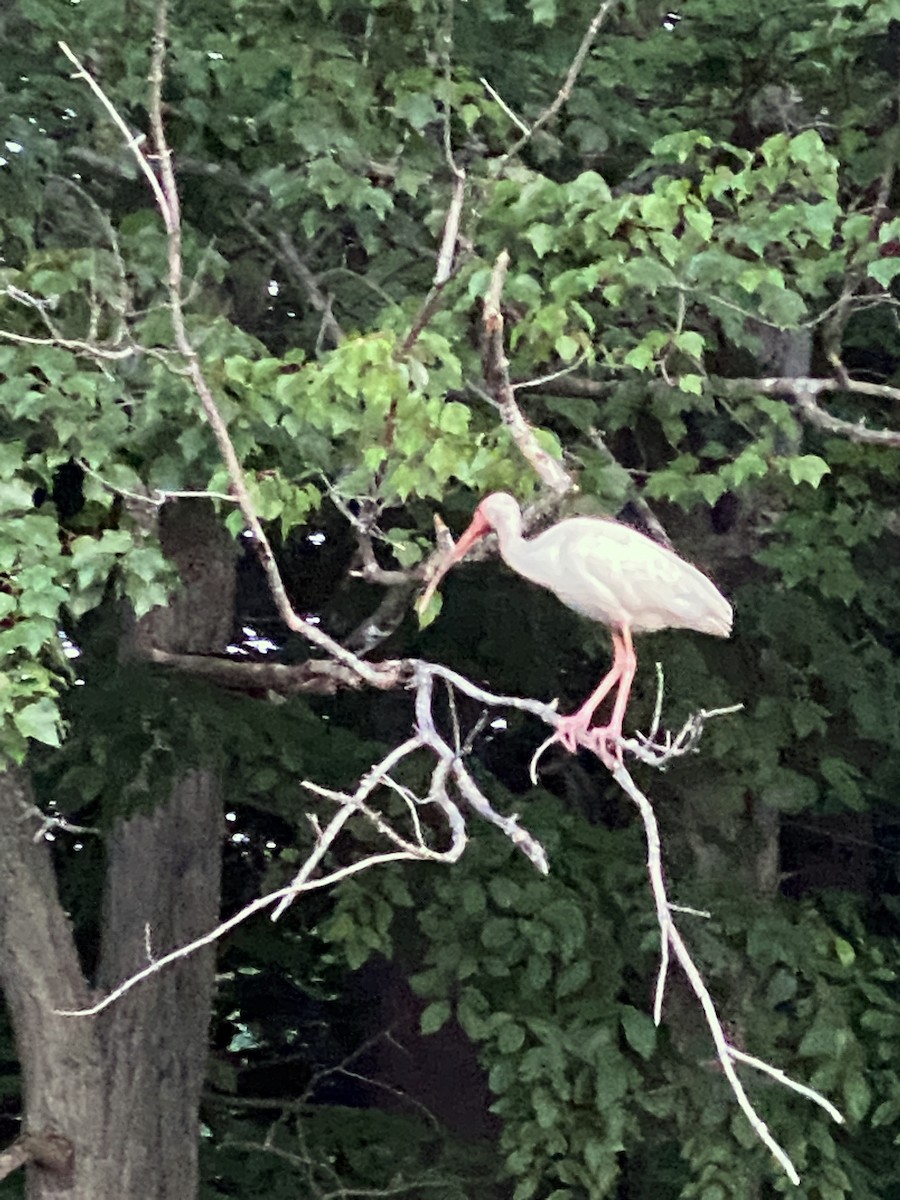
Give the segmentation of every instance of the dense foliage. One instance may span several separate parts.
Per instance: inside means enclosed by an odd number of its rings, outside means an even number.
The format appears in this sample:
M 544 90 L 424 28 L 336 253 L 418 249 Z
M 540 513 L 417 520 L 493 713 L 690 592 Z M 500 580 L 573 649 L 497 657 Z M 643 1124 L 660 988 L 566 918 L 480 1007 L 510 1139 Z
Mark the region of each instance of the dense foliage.
M 640 0 L 611 6 L 565 106 L 514 151 L 522 132 L 556 97 L 597 6 L 584 0 L 299 0 L 175 5 L 163 95 L 183 204 L 186 322 L 298 609 L 345 638 L 374 612 L 383 590 L 358 578 L 356 530 L 362 521 L 384 569 L 414 569 L 430 549 L 435 509 L 460 528 L 480 494 L 502 488 L 532 499 L 540 485 L 485 392 L 480 309 L 498 253 L 511 255 L 502 301 L 517 402 L 542 445 L 578 479 L 577 507 L 646 521 L 648 506 L 687 556 L 706 565 L 736 605 L 736 637 L 728 644 L 668 633 L 646 639 L 631 725 L 647 725 L 654 701 L 653 658 L 664 660 L 668 724 L 696 708 L 743 702 L 744 711 L 708 727 L 699 754 L 644 782 L 659 807 L 675 900 L 713 913 L 687 928 L 707 979 L 738 1044 L 824 1091 L 846 1112 L 846 1128 L 772 1081 L 747 1081 L 804 1176 L 797 1194 L 815 1200 L 900 1197 L 895 1141 L 900 1109 L 900 1002 L 896 993 L 900 767 L 900 435 L 869 436 L 900 426 L 899 233 L 895 171 L 900 145 L 900 12 L 892 0 L 744 4 L 697 0 L 674 12 Z M 658 945 L 632 814 L 593 763 L 554 758 L 534 790 L 526 767 L 541 730 L 513 717 L 475 740 L 476 773 L 496 804 L 523 812 L 552 855 L 545 881 L 492 829 L 481 830 L 456 868 L 375 871 L 294 909 L 286 929 L 241 934 L 226 946 L 210 1076 L 204 1194 L 277 1197 L 367 1187 L 451 1196 L 720 1198 L 770 1195 L 786 1186 L 730 1101 L 688 991 L 673 981 L 661 1030 L 648 1017 Z M 243 529 L 216 444 L 174 344 L 164 230 L 124 139 L 56 47 L 65 39 L 135 132 L 145 131 L 153 4 L 19 0 L 3 15 L 0 309 L 0 748 L 31 771 L 43 805 L 102 832 L 121 814 L 151 805 L 177 767 L 227 753 L 234 833 L 226 857 L 226 908 L 287 877 L 310 841 L 297 779 L 347 787 L 410 728 L 402 693 L 289 699 L 237 695 L 118 661 L 119 601 L 143 614 L 169 597 L 174 573 L 137 510 L 144 495 L 211 491 L 232 534 Z M 422 633 L 411 614 L 372 655 L 435 657 L 503 692 L 579 701 L 606 655 L 605 636 L 490 564 L 455 577 L 439 622 Z M 480 1118 L 464 1129 L 415 1088 L 325 1087 L 396 1000 L 398 1038 L 448 1076 L 474 1047 L 486 1076 L 465 1097 Z M 233 627 L 270 638 L 270 658 L 294 663 L 310 653 L 279 626 L 248 547 Z M 58 855 L 63 891 L 89 961 L 102 856 L 91 844 Z M 457 168 L 468 174 L 453 276 L 427 303 Z M 354 1073 L 393 1071 L 369 1048 Z M 458 1026 L 440 1061 L 427 1044 Z

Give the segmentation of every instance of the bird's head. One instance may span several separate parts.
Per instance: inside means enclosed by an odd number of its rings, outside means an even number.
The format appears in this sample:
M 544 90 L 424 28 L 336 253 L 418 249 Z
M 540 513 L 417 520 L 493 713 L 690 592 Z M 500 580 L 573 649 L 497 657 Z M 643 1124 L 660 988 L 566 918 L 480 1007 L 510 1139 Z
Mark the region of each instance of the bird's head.
M 444 577 L 451 568 L 463 559 L 470 548 L 498 527 L 510 524 L 521 527 L 521 513 L 517 503 L 513 497 L 505 493 L 495 493 L 486 497 L 477 507 L 470 524 L 462 534 L 451 551 L 438 566 L 437 570 L 416 605 L 417 612 L 423 613 Z

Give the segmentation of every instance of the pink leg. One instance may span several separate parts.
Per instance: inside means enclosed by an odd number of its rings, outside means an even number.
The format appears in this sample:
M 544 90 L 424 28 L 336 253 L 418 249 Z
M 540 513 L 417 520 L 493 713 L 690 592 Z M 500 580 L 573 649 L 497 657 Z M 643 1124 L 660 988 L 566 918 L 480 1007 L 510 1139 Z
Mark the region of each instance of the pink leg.
M 630 629 L 626 626 L 622 629 L 622 656 L 619 685 L 611 718 L 608 725 L 591 729 L 589 745 L 611 770 L 622 762 L 621 748 L 618 743 L 622 735 L 623 722 L 637 665 Z
M 584 744 L 594 712 L 617 683 L 620 683 L 615 706 L 618 710 L 625 674 L 629 665 L 629 653 L 633 661 L 634 657 L 629 630 L 625 632 L 625 638 L 619 636 L 617 632 L 613 631 L 614 661 L 610 670 L 584 704 L 574 713 L 567 717 L 562 718 L 557 727 L 557 736 L 571 753 L 576 753 L 580 744 Z M 629 689 L 634 673 L 633 665 L 628 682 Z M 622 705 L 622 717 L 627 697 Z

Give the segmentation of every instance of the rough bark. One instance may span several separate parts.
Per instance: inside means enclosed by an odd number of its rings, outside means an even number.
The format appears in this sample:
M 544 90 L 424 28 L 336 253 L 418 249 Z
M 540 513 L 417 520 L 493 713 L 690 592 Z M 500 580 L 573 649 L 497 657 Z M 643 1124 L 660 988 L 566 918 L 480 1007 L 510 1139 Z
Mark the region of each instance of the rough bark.
M 60 903 L 53 865 L 46 843 L 33 841 L 34 823 L 23 819 L 32 801 L 26 772 L 10 769 L 0 777 L 0 977 L 12 1023 L 23 1075 L 23 1135 L 12 1156 L 32 1150 L 27 1172 L 27 1200 L 190 1200 L 197 1192 L 198 1114 L 214 979 L 214 955 L 210 950 L 179 962 L 149 980 L 95 1018 L 61 1017 L 54 1010 L 85 1007 L 93 996 L 80 963 L 68 918 Z M 218 917 L 221 851 L 221 767 L 217 764 L 186 764 L 175 773 L 167 799 L 153 810 L 117 819 L 108 837 L 97 987 L 103 993 L 149 961 L 211 927 Z M 177 565 L 184 586 L 170 606 L 131 626 L 125 641 L 130 655 L 152 644 L 177 653 L 221 649 L 230 629 L 233 588 L 233 549 L 208 506 L 182 502 L 163 511 L 160 532 L 165 550 Z M 51 1158 L 43 1148 L 68 1149 Z

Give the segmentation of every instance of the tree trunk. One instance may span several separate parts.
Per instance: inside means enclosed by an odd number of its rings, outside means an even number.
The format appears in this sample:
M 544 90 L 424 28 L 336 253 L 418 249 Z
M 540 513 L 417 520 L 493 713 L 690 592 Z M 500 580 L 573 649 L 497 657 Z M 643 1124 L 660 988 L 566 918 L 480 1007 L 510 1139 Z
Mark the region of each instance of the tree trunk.
M 33 841 L 34 823 L 22 819 L 32 801 L 27 776 L 12 769 L 0 777 L 0 979 L 12 1021 L 23 1076 L 23 1144 L 32 1158 L 27 1168 L 27 1200 L 191 1200 L 198 1188 L 199 1096 L 203 1084 L 214 975 L 214 950 L 207 948 L 149 978 L 97 1017 L 62 1017 L 53 1010 L 83 1008 L 95 999 L 80 964 L 68 918 L 61 906 L 48 844 Z M 97 987 L 102 994 L 154 959 L 213 927 L 219 912 L 222 812 L 221 765 L 185 764 L 175 774 L 166 800 L 152 811 L 117 819 L 108 837 Z M 164 548 L 178 566 L 183 587 L 171 605 L 134 624 L 126 641 L 131 654 L 150 644 L 182 653 L 221 650 L 230 629 L 233 592 L 233 549 L 207 505 L 180 502 L 163 510 L 160 532 Z

